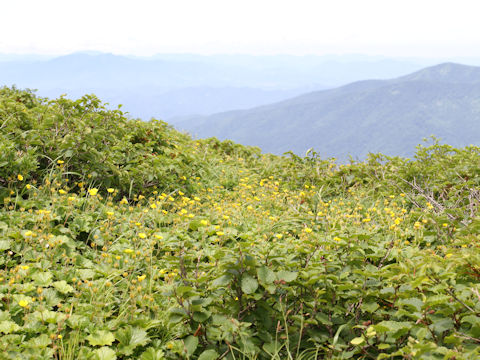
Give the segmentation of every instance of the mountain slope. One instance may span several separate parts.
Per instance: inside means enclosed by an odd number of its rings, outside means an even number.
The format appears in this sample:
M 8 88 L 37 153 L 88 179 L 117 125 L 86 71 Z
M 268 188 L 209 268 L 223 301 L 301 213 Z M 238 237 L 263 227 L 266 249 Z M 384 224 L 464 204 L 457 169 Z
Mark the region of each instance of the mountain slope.
M 281 102 L 248 110 L 222 113 L 200 118 L 191 118 L 175 125 L 199 137 L 214 136 L 260 147 L 267 152 L 282 153 L 290 150 L 300 154 L 312 147 L 323 157 L 330 156 L 345 159 L 350 155 L 363 158 L 369 152 L 380 152 L 392 155 L 410 156 L 414 146 L 430 135 L 434 135 L 455 146 L 480 143 L 480 67 L 476 67 L 447 63 L 421 70 L 412 74 L 391 80 L 380 80 L 356 82 L 336 89 L 314 92 Z

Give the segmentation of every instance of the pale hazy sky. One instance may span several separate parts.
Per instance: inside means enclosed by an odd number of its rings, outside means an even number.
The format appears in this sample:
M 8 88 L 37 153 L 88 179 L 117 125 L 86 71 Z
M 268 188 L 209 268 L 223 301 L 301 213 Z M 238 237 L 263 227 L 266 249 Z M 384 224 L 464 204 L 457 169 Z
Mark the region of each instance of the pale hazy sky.
M 266 0 L 80 0 L 0 0 L 0 53 L 17 53 L 64 54 L 77 51 L 94 50 L 119 54 L 150 55 L 157 53 L 187 52 L 192 53 L 309 54 L 334 54 L 357 53 L 393 56 L 480 56 L 480 0 Z

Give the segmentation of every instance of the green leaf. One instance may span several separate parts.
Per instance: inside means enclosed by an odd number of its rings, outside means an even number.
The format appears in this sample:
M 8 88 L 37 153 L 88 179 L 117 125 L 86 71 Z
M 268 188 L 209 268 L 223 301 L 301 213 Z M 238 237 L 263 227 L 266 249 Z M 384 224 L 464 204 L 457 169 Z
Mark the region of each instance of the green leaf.
M 441 333 L 448 330 L 452 329 L 454 327 L 454 323 L 452 319 L 448 318 L 443 318 L 445 319 L 434 320 L 432 324 L 429 326 L 436 332 Z
M 86 337 L 86 340 L 89 341 L 90 345 L 95 346 L 111 345 L 115 340 L 114 336 L 111 332 L 103 330 L 98 330 Z
M 108 347 L 105 347 L 105 346 L 95 350 L 94 355 L 96 360 L 116 360 L 117 358 L 115 351 Z
M 68 326 L 73 329 L 85 329 L 90 323 L 89 319 L 85 316 L 81 315 L 73 314 L 67 319 L 66 323 L 67 325 Z
M 9 240 L 0 240 L 0 251 L 4 251 L 10 249 L 11 245 L 11 241 Z
M 58 281 L 53 283 L 53 287 L 58 291 L 63 294 L 67 294 L 73 292 L 74 290 L 72 286 L 68 285 L 66 281 L 64 280 L 60 281 Z
M 260 282 L 260 283 L 265 284 L 272 284 L 276 279 L 275 273 L 272 270 L 265 266 L 264 266 L 257 268 L 257 275 Z
M 349 342 L 353 345 L 357 345 L 356 346 L 361 344 L 365 342 L 365 339 L 362 337 L 357 337 L 353 339 Z
M 219 355 L 215 350 L 211 349 L 207 350 L 206 350 L 199 356 L 198 360 L 215 360 L 217 359 Z
M 392 337 L 397 338 L 402 335 L 408 332 L 413 325 L 412 323 L 406 322 L 384 321 L 383 321 L 378 324 L 374 325 L 374 329 L 379 333 L 391 333 Z
M 172 323 L 177 323 L 181 321 L 187 317 L 187 314 L 184 309 L 180 308 L 174 308 L 170 310 L 169 319 Z
M 187 354 L 190 358 L 193 355 L 198 345 L 198 341 L 199 342 L 197 337 L 191 335 L 184 340 L 185 348 L 187 352 Z
M 212 282 L 212 287 L 214 287 L 214 288 L 227 286 L 231 281 L 232 279 L 230 275 L 224 275 L 216 279 Z
M 193 319 L 198 322 L 201 323 L 205 322 L 209 317 L 210 319 L 211 314 L 209 311 L 205 311 L 195 311 L 193 314 Z
M 46 334 L 41 334 L 40 336 L 33 338 L 28 341 L 28 345 L 33 347 L 36 348 L 45 348 L 49 346 L 50 345 L 52 341 L 48 335 Z
M 90 269 L 79 269 L 77 271 L 80 279 L 83 280 L 93 279 L 96 273 L 94 270 Z
M 48 272 L 38 272 L 34 274 L 33 273 L 32 278 L 37 286 L 41 286 L 45 287 L 50 286 L 50 285 L 52 282 L 52 277 L 53 277 L 52 273 Z
M 5 320 L 0 322 L 0 333 L 7 334 L 9 334 L 17 331 L 21 328 L 14 322 L 9 320 Z
M 249 275 L 247 275 L 243 277 L 241 283 L 241 287 L 242 291 L 246 294 L 252 294 L 256 291 L 258 287 L 258 283 L 256 279 Z
M 152 347 L 151 347 L 144 351 L 140 357 L 140 360 L 164 360 L 165 358 L 164 353 L 161 349 L 157 350 Z
M 131 355 L 136 347 L 145 345 L 149 342 L 149 338 L 146 331 L 142 329 L 137 327 L 133 328 L 129 325 L 128 327 L 118 330 L 115 335 L 116 338 L 119 342 L 119 350 L 121 354 L 127 355 Z
M 421 299 L 415 298 L 410 298 L 408 299 L 403 299 L 398 302 L 400 304 L 398 305 L 403 305 L 410 309 L 411 309 L 418 312 L 419 311 L 420 311 L 423 305 L 423 301 Z
M 361 306 L 362 310 L 366 311 L 367 312 L 372 313 L 376 311 L 379 307 L 378 303 L 374 302 L 366 302 L 368 303 L 363 303 Z
M 291 282 L 297 279 L 298 273 L 296 272 L 286 271 L 282 270 L 277 273 L 277 279 L 280 281 Z

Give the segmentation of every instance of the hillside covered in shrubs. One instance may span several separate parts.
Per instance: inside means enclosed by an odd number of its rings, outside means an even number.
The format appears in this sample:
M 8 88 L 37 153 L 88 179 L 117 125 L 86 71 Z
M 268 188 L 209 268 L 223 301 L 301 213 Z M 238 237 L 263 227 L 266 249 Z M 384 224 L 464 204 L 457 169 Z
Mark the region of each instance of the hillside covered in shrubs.
M 436 143 L 429 147 L 419 146 L 413 159 L 371 154 L 366 161 L 340 165 L 311 151 L 307 157 L 263 155 L 259 149 L 214 139 L 194 140 L 160 121 L 129 120 L 120 110 L 109 110 L 93 95 L 74 101 L 63 98 L 52 100 L 39 98 L 29 91 L 1 88 L 0 97 L 0 359 L 202 359 L 470 359 L 480 357 L 480 251 L 479 247 L 480 147 L 456 148 Z

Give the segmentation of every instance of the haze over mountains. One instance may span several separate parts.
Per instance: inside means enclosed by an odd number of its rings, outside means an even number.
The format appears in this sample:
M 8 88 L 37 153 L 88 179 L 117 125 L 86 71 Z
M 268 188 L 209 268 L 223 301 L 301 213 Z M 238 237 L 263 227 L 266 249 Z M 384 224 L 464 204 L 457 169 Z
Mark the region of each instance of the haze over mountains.
M 153 117 L 167 121 L 199 137 L 215 136 L 221 139 L 231 139 L 242 144 L 260 146 L 263 151 L 280 154 L 290 150 L 302 156 L 308 148 L 314 148 L 323 157 L 335 157 L 344 161 L 349 155 L 362 159 L 370 152 L 380 152 L 392 155 L 411 156 L 415 146 L 425 137 L 433 135 L 454 146 L 480 144 L 480 68 L 450 63 L 425 68 L 425 64 L 435 60 L 386 58 L 357 55 L 341 56 L 292 56 L 214 55 L 164 54 L 146 58 L 123 56 L 92 52 L 84 52 L 59 57 L 7 55 L 0 53 L 0 86 L 4 85 L 38 89 L 37 94 L 54 98 L 64 93 L 72 99 L 92 92 L 115 107 L 119 103 L 132 116 L 147 120 Z M 479 59 L 469 59 L 474 63 Z
M 283 100 L 311 91 L 339 86 L 354 81 L 369 78 L 386 78 L 406 74 L 425 66 L 423 61 L 416 59 L 396 59 L 358 55 L 340 56 L 294 56 L 286 55 L 264 56 L 242 55 L 214 55 L 210 56 L 179 54 L 164 54 L 147 58 L 131 57 L 92 52 L 85 52 L 51 58 L 37 55 L 21 56 L 0 54 L 0 85 L 16 85 L 21 88 L 38 89 L 38 95 L 53 97 L 66 93 L 69 98 L 76 98 L 88 93 L 94 93 L 103 100 L 115 105 L 121 103 L 132 116 L 147 120 L 154 117 L 168 121 L 174 117 L 198 114 L 205 115 L 228 110 L 249 108 Z
M 290 150 L 302 156 L 308 148 L 314 148 L 322 158 L 335 157 L 343 161 L 350 155 L 356 158 L 363 158 L 370 152 L 380 152 L 389 155 L 411 156 L 417 144 L 421 143 L 423 138 L 433 135 L 454 146 L 463 146 L 471 144 L 480 145 L 480 67 L 445 63 L 426 68 L 408 75 L 388 80 L 369 80 L 356 82 L 333 89 L 308 93 L 288 100 L 247 110 L 226 112 L 203 117 L 192 117 L 178 122 L 176 126 L 200 137 L 214 136 L 223 139 L 231 139 L 239 143 L 261 147 L 263 151 L 280 154 Z

